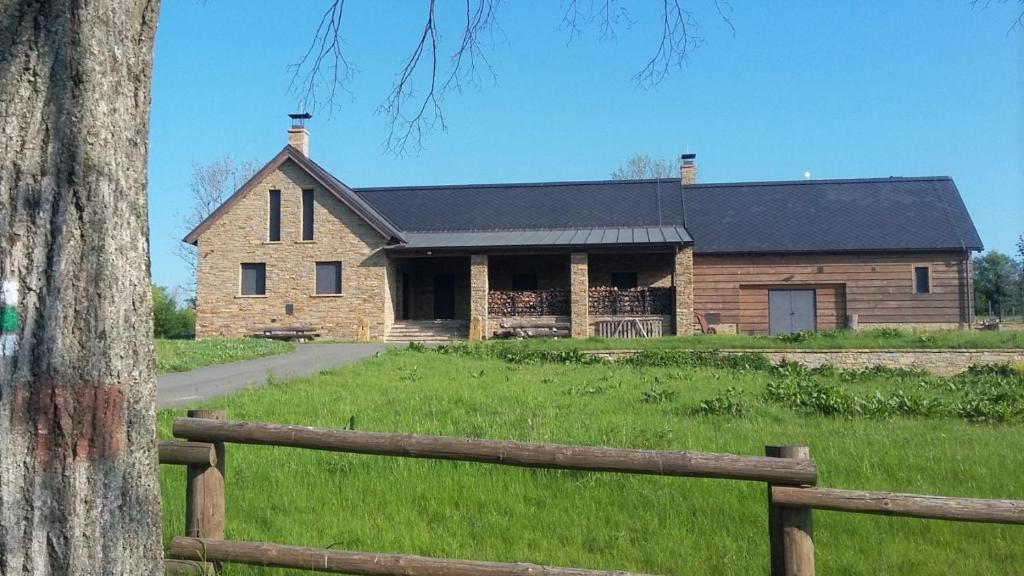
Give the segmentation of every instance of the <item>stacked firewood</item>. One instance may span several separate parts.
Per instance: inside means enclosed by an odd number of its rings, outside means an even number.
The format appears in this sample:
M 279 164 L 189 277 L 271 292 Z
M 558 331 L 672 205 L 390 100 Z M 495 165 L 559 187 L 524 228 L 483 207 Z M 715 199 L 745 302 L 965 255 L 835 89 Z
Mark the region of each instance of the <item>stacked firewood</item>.
M 569 314 L 570 292 L 566 289 L 550 289 L 546 290 L 526 291 L 491 291 L 488 295 L 488 313 L 492 316 L 556 316 Z
M 589 310 L 591 314 L 600 315 L 672 315 L 673 301 L 673 289 L 669 287 L 650 287 L 627 289 L 620 289 L 612 287 L 590 287 L 589 292 Z

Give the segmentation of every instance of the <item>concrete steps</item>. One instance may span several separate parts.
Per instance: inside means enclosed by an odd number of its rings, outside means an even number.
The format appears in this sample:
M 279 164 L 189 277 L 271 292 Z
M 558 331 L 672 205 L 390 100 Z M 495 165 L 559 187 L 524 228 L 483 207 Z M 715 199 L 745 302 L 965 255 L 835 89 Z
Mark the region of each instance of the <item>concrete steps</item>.
M 466 340 L 468 336 L 468 321 L 460 320 L 407 320 L 394 322 L 384 341 L 391 343 L 407 343 L 411 342 L 431 344 L 451 343 Z

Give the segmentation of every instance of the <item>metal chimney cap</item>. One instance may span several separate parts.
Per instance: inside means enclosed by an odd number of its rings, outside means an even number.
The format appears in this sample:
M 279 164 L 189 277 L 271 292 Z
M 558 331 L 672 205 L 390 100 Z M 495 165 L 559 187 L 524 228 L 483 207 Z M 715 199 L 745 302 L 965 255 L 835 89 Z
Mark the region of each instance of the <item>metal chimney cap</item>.
M 307 112 L 302 112 L 300 113 L 292 113 L 287 115 L 292 119 L 292 128 L 305 128 L 305 121 L 311 118 L 313 116 Z

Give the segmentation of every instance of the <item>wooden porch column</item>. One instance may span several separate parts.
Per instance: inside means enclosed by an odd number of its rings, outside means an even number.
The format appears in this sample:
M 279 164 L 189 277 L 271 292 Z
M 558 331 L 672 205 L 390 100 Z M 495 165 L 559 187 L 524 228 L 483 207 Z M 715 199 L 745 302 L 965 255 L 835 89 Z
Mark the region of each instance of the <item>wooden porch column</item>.
M 476 342 L 487 338 L 488 331 L 488 294 L 489 290 L 488 275 L 488 256 L 484 254 L 475 254 L 470 256 L 470 320 L 469 339 Z
M 587 338 L 589 334 L 589 286 L 588 253 L 572 253 L 570 265 L 571 303 L 570 311 L 571 315 L 571 338 Z
M 678 249 L 675 255 L 674 264 L 673 283 L 675 291 L 675 335 L 692 335 L 694 331 L 694 306 L 693 285 L 694 281 L 693 266 L 693 253 L 692 246 L 686 246 Z

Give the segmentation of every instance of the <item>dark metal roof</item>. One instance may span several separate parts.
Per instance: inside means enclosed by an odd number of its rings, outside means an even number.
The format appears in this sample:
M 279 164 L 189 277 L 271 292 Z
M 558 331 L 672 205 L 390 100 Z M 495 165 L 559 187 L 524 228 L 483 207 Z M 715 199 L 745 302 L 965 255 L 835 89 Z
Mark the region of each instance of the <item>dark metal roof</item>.
M 652 227 L 572 228 L 533 230 L 469 231 L 439 232 L 405 232 L 406 243 L 392 246 L 390 250 L 414 250 L 472 248 L 561 247 L 647 245 L 680 245 L 693 241 L 682 226 L 656 226 Z
M 288 145 L 184 240 L 194 244 L 201 233 L 239 198 L 287 160 L 295 162 L 400 249 L 556 246 L 693 244 L 696 253 L 834 252 L 983 249 L 982 243 L 953 181 L 947 177 L 894 178 L 682 185 L 678 179 L 440 186 L 352 189 Z
M 982 249 L 982 243 L 953 181 L 949 177 L 840 180 L 815 180 L 734 184 L 714 184 L 683 187 L 686 214 L 685 225 L 695 239 L 695 251 L 699 253 L 851 251 Z
M 418 241 L 463 243 L 467 246 L 497 246 L 485 242 L 511 242 L 505 236 L 485 233 L 516 233 L 518 246 L 530 238 L 540 241 L 539 230 L 638 228 L 668 226 L 693 239 L 696 253 L 786 252 L 981 249 L 982 243 L 952 180 L 947 177 L 896 178 L 681 185 L 677 179 L 355 189 L 356 194 L 372 205 L 405 234 L 410 243 L 415 233 L 431 233 Z M 482 233 L 471 237 L 460 233 Z
M 414 232 L 557 229 L 562 228 L 603 228 L 672 225 L 682 225 L 678 178 L 665 180 L 576 182 L 393 188 L 367 188 L 355 190 L 358 195 L 374 206 L 403 231 Z

